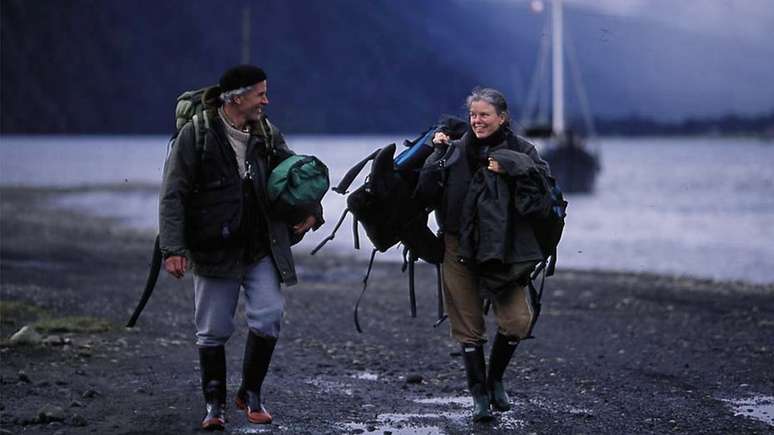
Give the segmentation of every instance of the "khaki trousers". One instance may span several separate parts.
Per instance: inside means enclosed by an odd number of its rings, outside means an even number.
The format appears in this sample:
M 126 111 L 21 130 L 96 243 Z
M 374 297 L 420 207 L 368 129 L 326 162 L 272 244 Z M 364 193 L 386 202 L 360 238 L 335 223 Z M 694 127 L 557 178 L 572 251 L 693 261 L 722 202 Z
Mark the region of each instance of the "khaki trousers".
M 444 303 L 450 324 L 451 337 L 462 344 L 480 345 L 486 341 L 486 327 L 484 318 L 483 301 L 479 288 L 477 276 L 465 265 L 458 261 L 459 243 L 457 236 L 446 234 L 445 239 L 445 253 L 443 263 Z M 502 291 L 492 299 L 492 305 L 499 332 L 504 335 L 521 339 L 527 338 L 534 314 L 525 287 L 516 286 L 511 290 Z

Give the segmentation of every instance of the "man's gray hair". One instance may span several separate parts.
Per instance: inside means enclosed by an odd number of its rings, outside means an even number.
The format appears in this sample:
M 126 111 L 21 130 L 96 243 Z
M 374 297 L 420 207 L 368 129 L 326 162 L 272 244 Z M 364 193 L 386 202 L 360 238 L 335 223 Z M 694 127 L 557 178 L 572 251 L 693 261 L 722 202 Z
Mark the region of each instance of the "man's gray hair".
M 508 106 L 505 97 L 500 91 L 490 88 L 475 87 L 467 98 L 466 101 L 466 106 L 469 110 L 472 103 L 476 101 L 483 101 L 492 105 L 496 110 L 497 114 L 504 114 L 508 124 L 510 120 L 510 115 L 508 111 Z
M 245 94 L 252 89 L 256 85 L 247 86 L 235 89 L 225 92 L 221 93 L 219 97 L 220 97 L 221 101 L 225 103 L 233 102 L 234 98 Z

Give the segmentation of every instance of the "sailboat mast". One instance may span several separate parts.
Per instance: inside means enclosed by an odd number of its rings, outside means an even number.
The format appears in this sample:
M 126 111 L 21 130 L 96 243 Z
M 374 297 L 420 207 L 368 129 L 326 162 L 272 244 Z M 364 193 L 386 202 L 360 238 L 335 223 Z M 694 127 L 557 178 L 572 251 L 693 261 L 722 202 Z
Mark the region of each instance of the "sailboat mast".
M 242 49 L 241 58 L 242 64 L 250 64 L 250 53 L 251 49 L 250 44 L 250 23 L 251 17 L 250 6 L 248 2 L 243 6 L 242 15 Z
M 555 136 L 562 136 L 565 130 L 564 109 L 563 45 L 562 6 L 562 0 L 552 0 L 552 67 L 552 98 L 553 96 L 552 129 Z

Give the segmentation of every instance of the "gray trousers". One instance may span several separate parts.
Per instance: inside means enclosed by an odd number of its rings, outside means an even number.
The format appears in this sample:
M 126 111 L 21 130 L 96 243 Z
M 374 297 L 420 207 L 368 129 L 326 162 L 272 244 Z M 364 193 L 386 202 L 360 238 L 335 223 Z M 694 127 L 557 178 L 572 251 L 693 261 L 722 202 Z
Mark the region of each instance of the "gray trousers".
M 197 345 L 205 347 L 224 345 L 234 332 L 234 319 L 239 297 L 240 289 L 244 289 L 246 318 L 249 329 L 260 335 L 278 338 L 284 307 L 284 297 L 281 291 L 279 277 L 271 257 L 267 255 L 249 269 L 241 279 L 202 276 L 194 274 L 195 323 L 196 329 Z

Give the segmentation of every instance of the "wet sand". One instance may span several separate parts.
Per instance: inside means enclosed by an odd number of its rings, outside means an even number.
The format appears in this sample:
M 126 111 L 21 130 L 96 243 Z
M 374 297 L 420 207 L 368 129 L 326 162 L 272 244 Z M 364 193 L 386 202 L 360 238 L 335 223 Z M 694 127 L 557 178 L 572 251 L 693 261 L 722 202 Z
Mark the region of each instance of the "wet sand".
M 266 405 L 276 420 L 269 426 L 250 426 L 233 405 L 228 408 L 229 433 L 667 433 L 772 433 L 771 401 L 774 396 L 774 284 L 766 286 L 642 274 L 561 270 L 547 282 L 542 316 L 535 330 L 536 339 L 522 342 L 505 377 L 514 407 L 488 424 L 471 424 L 462 360 L 456 344 L 449 338 L 447 322 L 433 329 L 436 313 L 434 270 L 425 264 L 417 268 L 417 319 L 409 316 L 406 276 L 395 263 L 376 263 L 359 314 L 364 333 L 356 333 L 351 315 L 367 264 L 323 253 L 317 257 L 297 256 L 300 284 L 286 289 L 287 311 L 280 339 L 264 389 Z M 112 221 L 52 208 L 48 203 L 57 191 L 4 188 L 0 190 L 0 274 L 3 317 L 0 322 L 0 429 L 6 433 L 196 433 L 202 410 L 197 354 L 193 343 L 191 278 L 179 281 L 163 276 L 136 329 L 122 328 L 141 293 L 150 259 L 152 235 L 129 230 Z M 113 325 L 105 332 L 88 332 L 84 326 L 49 328 L 40 344 L 11 345 L 7 338 L 24 325 L 81 315 Z M 240 306 L 237 332 L 227 347 L 230 398 L 238 385 L 245 328 Z M 758 419 L 736 414 L 758 412 Z

